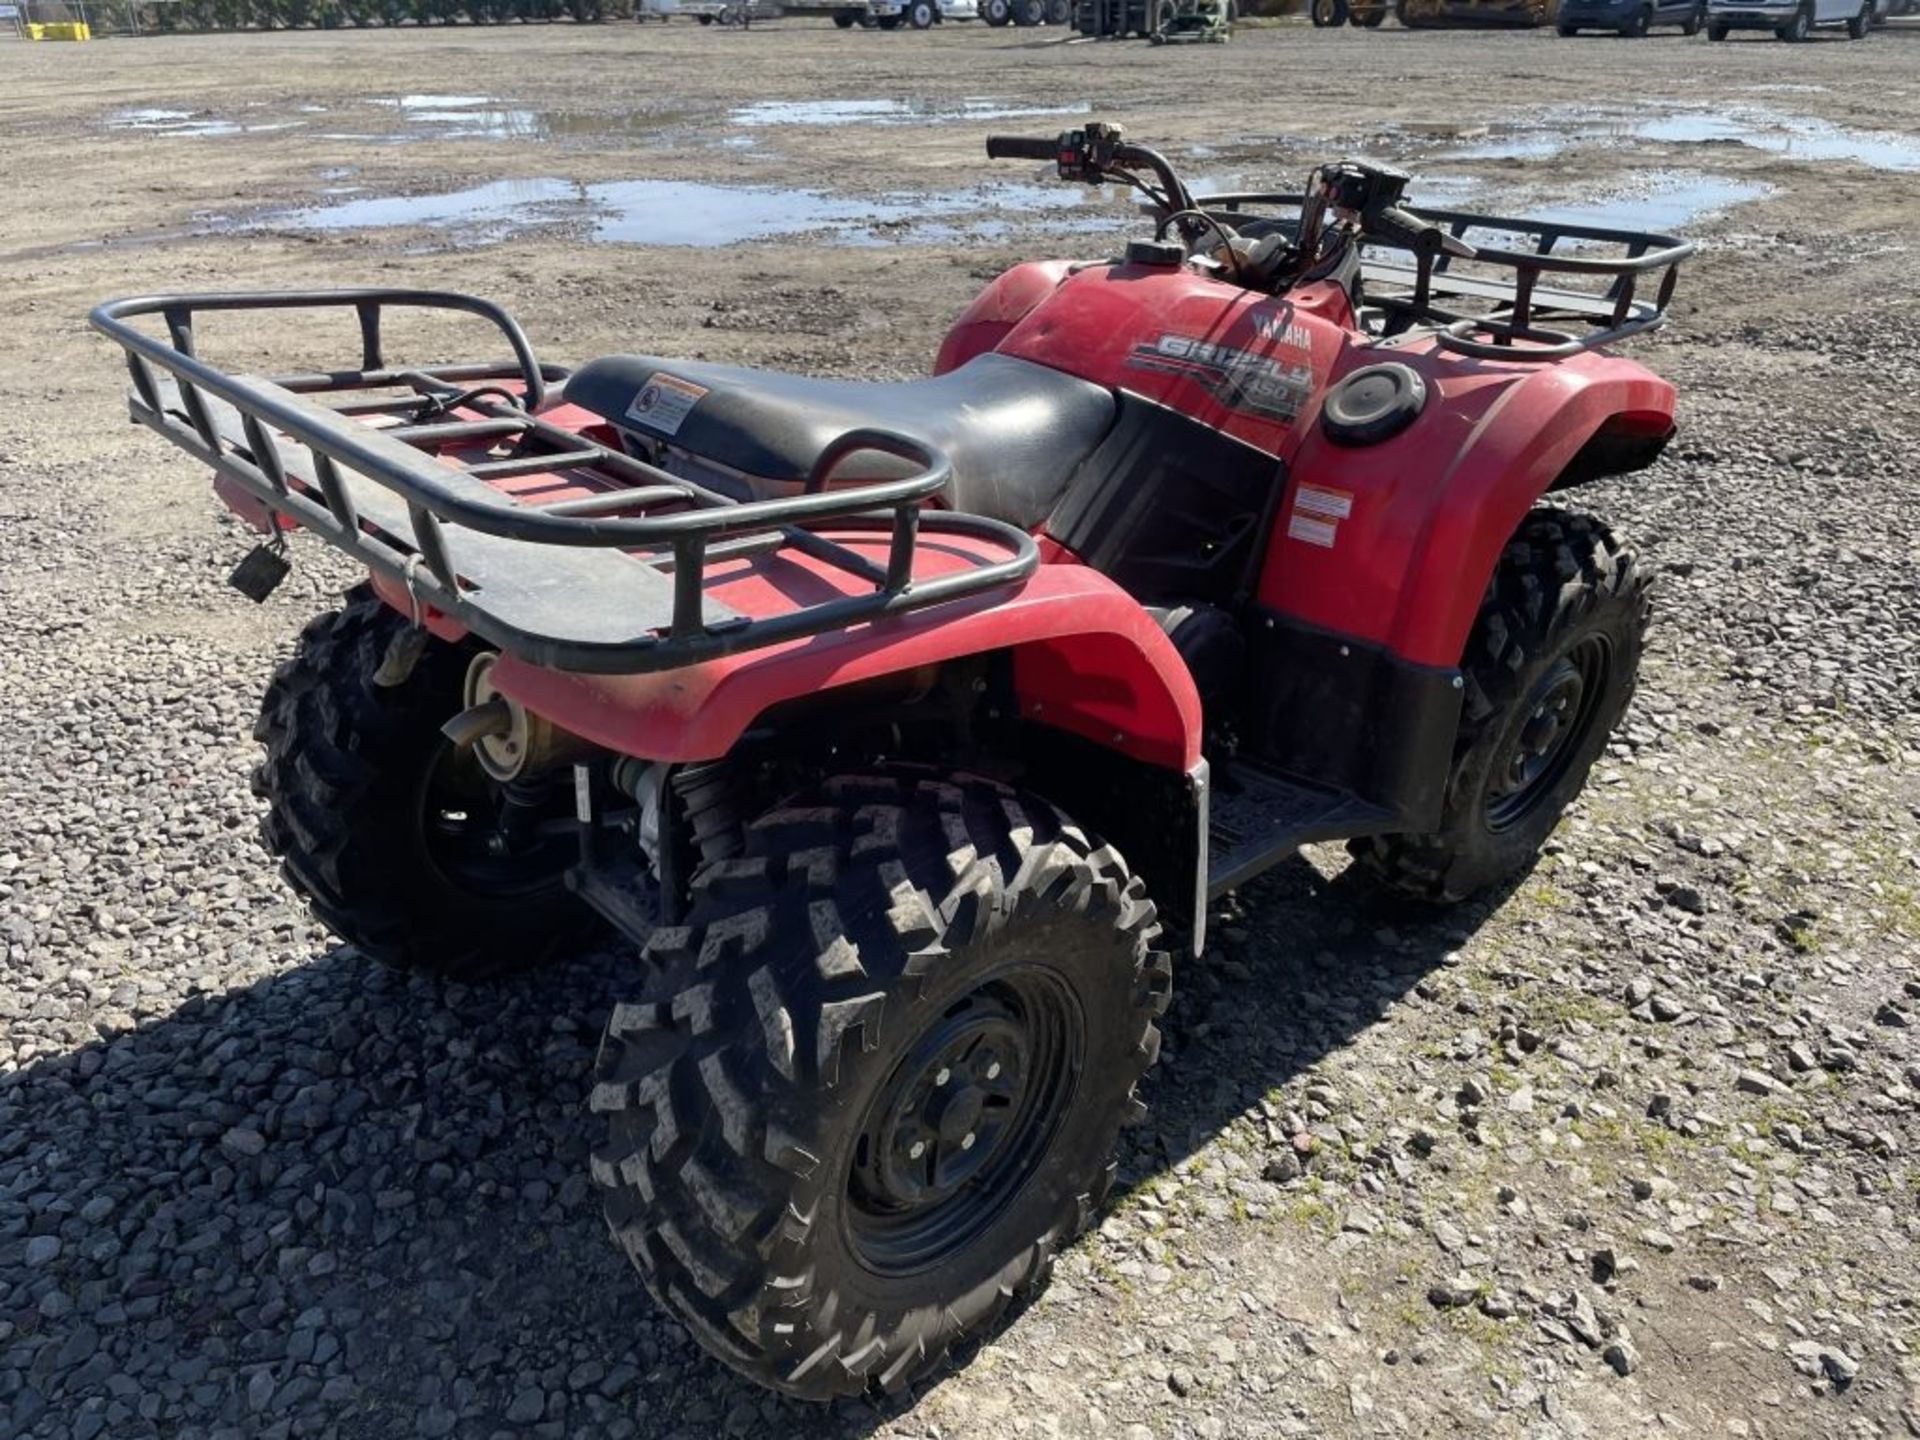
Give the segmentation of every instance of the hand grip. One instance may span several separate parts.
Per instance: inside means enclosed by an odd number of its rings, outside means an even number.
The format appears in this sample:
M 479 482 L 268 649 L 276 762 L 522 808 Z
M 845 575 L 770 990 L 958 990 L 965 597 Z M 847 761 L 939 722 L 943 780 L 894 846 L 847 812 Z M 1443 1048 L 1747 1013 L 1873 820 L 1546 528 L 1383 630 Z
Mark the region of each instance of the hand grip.
M 1058 159 L 1060 152 L 1059 138 L 1037 138 L 997 135 L 989 135 L 986 140 L 986 154 L 991 159 L 1026 159 L 1052 162 Z
M 1443 252 L 1461 258 L 1472 259 L 1477 253 L 1474 248 L 1442 227 L 1397 207 L 1377 211 L 1366 219 L 1365 226 L 1367 234 L 1380 240 L 1403 246 L 1418 254 L 1435 254 Z

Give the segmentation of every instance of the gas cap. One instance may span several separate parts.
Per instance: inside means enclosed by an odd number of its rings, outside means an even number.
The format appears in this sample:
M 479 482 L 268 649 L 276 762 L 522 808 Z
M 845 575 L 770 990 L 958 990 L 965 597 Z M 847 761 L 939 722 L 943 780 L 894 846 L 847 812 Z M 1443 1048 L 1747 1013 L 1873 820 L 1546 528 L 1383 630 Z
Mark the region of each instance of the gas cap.
M 1421 412 L 1428 396 L 1425 382 L 1417 372 L 1405 364 L 1389 362 L 1364 367 L 1349 374 L 1326 396 L 1320 421 L 1330 438 L 1343 445 L 1360 446 L 1382 442 L 1402 432 Z

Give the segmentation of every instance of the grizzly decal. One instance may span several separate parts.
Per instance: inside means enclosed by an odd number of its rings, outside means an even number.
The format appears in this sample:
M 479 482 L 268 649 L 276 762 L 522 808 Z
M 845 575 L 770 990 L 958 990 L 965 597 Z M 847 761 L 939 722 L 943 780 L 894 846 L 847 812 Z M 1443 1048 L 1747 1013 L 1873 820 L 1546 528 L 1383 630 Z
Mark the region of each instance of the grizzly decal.
M 1199 384 L 1228 408 L 1283 422 L 1292 421 L 1313 391 L 1311 366 L 1285 363 L 1270 356 L 1177 334 L 1163 334 L 1153 341 L 1135 346 L 1126 363 L 1131 367 L 1185 376 Z

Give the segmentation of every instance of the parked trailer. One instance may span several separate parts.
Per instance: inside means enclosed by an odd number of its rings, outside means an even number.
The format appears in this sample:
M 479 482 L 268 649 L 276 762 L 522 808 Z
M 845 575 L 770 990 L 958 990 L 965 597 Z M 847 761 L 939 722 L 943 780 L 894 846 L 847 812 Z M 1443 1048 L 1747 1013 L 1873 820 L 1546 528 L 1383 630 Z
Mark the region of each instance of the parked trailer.
M 849 4 L 844 0 L 783 0 L 783 10 L 789 14 L 827 14 L 839 28 L 877 28 L 890 30 L 902 27 L 924 30 L 949 20 L 961 21 L 979 18 L 978 0 L 868 0 L 861 4 Z
M 739 25 L 779 17 L 783 8 L 770 0 L 643 0 L 635 15 L 636 21 L 643 24 L 652 21 L 665 22 L 675 18 L 691 18 L 703 24 Z

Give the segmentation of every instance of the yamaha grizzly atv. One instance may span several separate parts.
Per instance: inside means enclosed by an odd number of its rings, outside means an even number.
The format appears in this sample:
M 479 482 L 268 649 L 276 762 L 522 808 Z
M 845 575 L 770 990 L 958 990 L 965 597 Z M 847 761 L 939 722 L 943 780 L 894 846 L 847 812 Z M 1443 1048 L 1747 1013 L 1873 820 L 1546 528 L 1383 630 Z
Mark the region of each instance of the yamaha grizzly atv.
M 1030 1291 L 1100 1206 L 1172 984 L 1163 922 L 1200 950 L 1209 900 L 1312 842 L 1341 838 L 1385 884 L 1437 902 L 1463 897 L 1523 871 L 1580 787 L 1631 696 L 1648 614 L 1646 578 L 1601 522 L 1540 502 L 1545 494 L 1650 464 L 1673 432 L 1673 387 L 1607 347 L 1661 322 L 1686 245 L 1664 237 L 1402 206 L 1405 175 L 1351 162 L 1320 167 L 1304 193 L 1193 196 L 1162 157 L 1096 124 L 1051 140 L 989 139 L 989 155 L 1047 161 L 1064 179 L 1141 188 L 1153 228 L 1111 260 L 1022 264 L 994 281 L 952 328 L 928 380 L 866 384 L 627 354 L 568 371 L 543 364 L 504 310 L 464 294 L 386 290 L 161 296 L 102 304 L 91 321 L 127 351 L 133 416 L 210 466 L 219 496 L 267 536 L 234 578 L 258 598 L 286 571 L 285 532 L 304 528 L 365 562 L 370 580 L 309 626 L 268 687 L 257 730 L 266 839 L 293 886 L 337 935 L 386 962 L 468 979 L 531 963 L 609 930 L 639 958 L 607 1026 L 590 1103 L 606 1127 L 591 1166 L 613 1231 L 656 1297 L 728 1364 L 788 1394 L 816 1399 L 909 1385 Z M 195 353 L 199 322 L 217 312 L 334 310 L 357 316 L 362 355 L 337 370 L 265 379 L 222 371 Z M 512 358 L 407 369 L 385 358 L 382 320 L 398 306 L 464 311 L 496 326 Z

